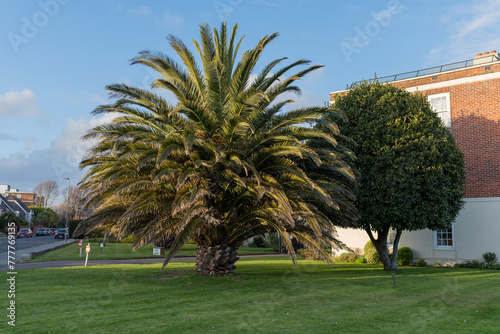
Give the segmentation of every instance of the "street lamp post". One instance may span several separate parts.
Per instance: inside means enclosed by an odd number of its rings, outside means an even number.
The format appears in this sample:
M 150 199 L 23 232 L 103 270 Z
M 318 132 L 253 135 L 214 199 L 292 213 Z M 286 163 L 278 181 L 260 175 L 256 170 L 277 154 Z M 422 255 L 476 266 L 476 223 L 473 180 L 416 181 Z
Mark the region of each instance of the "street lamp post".
M 68 180 L 67 193 L 67 199 L 66 216 L 66 228 L 64 240 L 64 243 L 66 243 L 68 227 L 68 216 L 69 198 L 69 192 L 70 178 L 68 177 L 64 178 Z

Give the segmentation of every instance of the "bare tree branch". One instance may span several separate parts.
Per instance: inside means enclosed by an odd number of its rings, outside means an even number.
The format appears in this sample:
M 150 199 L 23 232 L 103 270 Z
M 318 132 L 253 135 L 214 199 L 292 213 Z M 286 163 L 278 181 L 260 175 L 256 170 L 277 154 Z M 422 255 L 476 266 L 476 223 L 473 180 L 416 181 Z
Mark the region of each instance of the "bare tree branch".
M 57 182 L 53 180 L 48 180 L 38 184 L 34 189 L 37 196 L 37 205 L 45 207 L 50 207 L 53 203 L 55 199 L 59 192 Z

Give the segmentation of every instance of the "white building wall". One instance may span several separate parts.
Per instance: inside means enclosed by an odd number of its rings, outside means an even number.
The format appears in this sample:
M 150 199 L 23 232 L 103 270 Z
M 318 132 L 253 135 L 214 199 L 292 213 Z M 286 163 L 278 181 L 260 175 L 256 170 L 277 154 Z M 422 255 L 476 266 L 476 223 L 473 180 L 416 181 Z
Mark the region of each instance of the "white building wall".
M 402 234 L 399 247 L 410 247 L 413 251 L 415 263 L 420 258 L 424 259 L 430 264 L 437 262 L 444 264 L 449 264 L 471 260 L 482 260 L 482 254 L 486 252 L 495 252 L 500 259 L 500 197 L 493 198 L 475 198 L 463 199 L 466 203 L 458 216 L 454 225 L 454 246 L 449 249 L 441 249 L 435 246 L 435 233 L 429 229 L 409 232 L 405 230 Z M 338 229 L 338 238 L 351 248 L 359 248 L 363 249 L 369 238 L 365 231 L 361 230 L 347 229 Z
M 466 205 L 460 214 L 455 225 L 456 231 L 455 235 L 456 239 L 457 255 L 458 259 L 482 259 L 482 254 L 486 252 L 495 252 L 500 258 L 500 196 L 493 198 L 484 198 L 466 199 Z

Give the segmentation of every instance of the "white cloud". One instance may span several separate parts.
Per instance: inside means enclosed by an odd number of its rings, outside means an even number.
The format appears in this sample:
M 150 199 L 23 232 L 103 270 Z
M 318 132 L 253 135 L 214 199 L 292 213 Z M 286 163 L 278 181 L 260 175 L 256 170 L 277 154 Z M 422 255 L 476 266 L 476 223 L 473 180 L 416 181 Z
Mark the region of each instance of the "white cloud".
M 184 19 L 181 15 L 173 13 L 166 11 L 158 15 L 151 10 L 148 6 L 145 5 L 140 7 L 132 9 L 127 9 L 126 14 L 137 19 L 149 18 L 153 18 L 155 24 L 160 27 L 167 28 L 175 28 L 179 27 L 184 23 Z
M 88 131 L 97 126 L 110 122 L 116 115 L 106 114 L 98 117 L 94 117 L 89 120 L 85 119 L 73 120 L 75 119 L 68 119 L 67 123 L 62 133 L 52 144 L 53 150 L 58 153 L 67 153 L 75 157 L 76 160 L 80 161 L 87 149 L 91 147 L 94 143 L 90 141 L 84 141 L 81 139 Z
M 27 153 L 16 152 L 4 157 L 0 157 L 0 174 L 2 177 L 2 182 L 23 190 L 27 190 L 31 189 L 39 183 L 46 180 L 54 180 L 61 186 L 65 184 L 64 177 L 70 177 L 72 184 L 77 183 L 83 175 L 83 171 L 80 170 L 79 165 L 87 150 L 95 143 L 91 141 L 83 141 L 81 138 L 87 131 L 98 125 L 109 122 L 115 115 L 103 115 L 89 120 L 85 119 L 74 120 L 68 118 L 65 128 L 57 139 L 52 142 L 48 148 L 41 149 L 37 149 Z M 27 138 L 28 141 L 32 138 Z
M 470 36 L 478 33 L 482 33 L 490 29 L 500 22 L 500 0 L 488 0 L 486 1 L 478 2 L 471 6 L 467 6 L 464 10 L 463 14 L 466 16 L 457 28 L 456 33 L 452 36 L 456 40 L 470 38 Z
M 122 11 L 123 7 L 123 5 L 121 4 L 116 5 L 113 9 L 112 9 L 108 11 L 108 14 L 116 14 Z
M 153 14 L 149 7 L 145 5 L 142 6 L 138 8 L 130 9 L 127 10 L 127 14 L 137 18 L 140 18 L 147 17 Z
M 19 118 L 42 118 L 43 114 L 39 105 L 36 99 L 34 92 L 28 89 L 25 89 L 19 92 L 14 91 L 10 91 L 0 96 L 0 117 Z
M 301 89 L 301 94 L 297 95 L 293 93 L 287 93 L 283 94 L 282 99 L 290 99 L 296 102 L 288 105 L 288 108 L 294 110 L 292 109 L 297 109 L 306 107 L 319 106 L 323 106 L 327 100 L 324 95 L 320 94 L 313 93 L 312 91 L 302 88 Z
M 90 97 L 90 101 L 95 102 L 99 104 L 109 104 L 110 102 L 110 101 L 104 98 L 97 94 L 91 94 Z
M 252 1 L 256 4 L 259 4 L 270 7 L 278 7 L 278 5 L 279 4 L 275 3 L 269 1 L 261 0 L 256 0 Z
M 456 5 L 449 8 L 446 14 L 442 16 L 443 23 L 449 26 L 448 30 L 449 32 L 447 40 L 432 49 L 429 56 L 433 62 L 437 61 L 448 62 L 470 59 L 478 53 L 500 49 L 500 38 L 498 35 L 497 28 L 500 23 L 500 0 L 482 0 L 462 5 Z
M 164 12 L 162 17 L 158 18 L 155 18 L 155 21 L 158 26 L 161 26 L 167 28 L 173 28 L 180 27 L 183 23 L 184 21 L 182 16 L 178 14 L 171 13 L 167 11 L 165 12 Z

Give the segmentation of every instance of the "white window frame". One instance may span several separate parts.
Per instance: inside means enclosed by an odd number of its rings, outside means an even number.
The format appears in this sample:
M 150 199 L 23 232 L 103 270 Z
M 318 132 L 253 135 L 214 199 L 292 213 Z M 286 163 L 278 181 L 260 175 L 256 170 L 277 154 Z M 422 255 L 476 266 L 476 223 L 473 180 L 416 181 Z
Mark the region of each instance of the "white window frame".
M 395 229 L 391 228 L 390 229 L 387 236 L 387 244 L 388 246 L 392 246 L 396 237 L 397 231 Z
M 438 241 L 437 230 L 433 231 L 434 247 L 434 249 L 439 250 L 455 250 L 456 241 L 454 229 L 454 224 L 451 224 L 451 228 L 450 226 L 452 237 L 452 246 L 448 246 L 438 245 Z
M 429 104 L 432 98 L 437 98 L 446 97 L 446 110 L 442 111 L 435 111 L 433 107 L 433 109 L 438 115 L 442 121 L 445 127 L 449 128 L 450 126 L 451 128 L 451 114 L 450 101 L 449 92 L 445 92 L 447 93 L 436 94 L 427 96 Z M 432 109 L 432 104 L 431 107 Z

